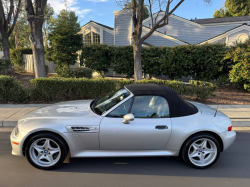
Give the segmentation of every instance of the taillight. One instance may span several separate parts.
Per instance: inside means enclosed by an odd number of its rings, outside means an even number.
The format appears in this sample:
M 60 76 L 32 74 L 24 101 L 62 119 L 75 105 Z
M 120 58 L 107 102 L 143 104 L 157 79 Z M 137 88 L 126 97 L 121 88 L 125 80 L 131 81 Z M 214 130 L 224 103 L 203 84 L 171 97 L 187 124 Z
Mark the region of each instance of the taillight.
M 232 129 L 232 125 L 231 125 L 228 127 L 228 131 L 231 131 Z

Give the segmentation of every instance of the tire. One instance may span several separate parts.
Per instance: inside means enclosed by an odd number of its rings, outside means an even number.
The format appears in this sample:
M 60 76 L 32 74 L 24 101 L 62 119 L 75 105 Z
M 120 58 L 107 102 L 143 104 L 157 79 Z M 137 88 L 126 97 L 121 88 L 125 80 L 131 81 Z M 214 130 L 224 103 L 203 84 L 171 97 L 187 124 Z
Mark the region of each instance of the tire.
M 215 137 L 210 134 L 204 133 L 200 134 L 198 134 L 188 139 L 185 143 L 181 152 L 181 156 L 185 163 L 194 168 L 200 169 L 204 169 L 209 167 L 216 163 L 220 155 L 221 150 L 220 145 L 218 141 Z M 206 141 L 206 146 L 205 144 Z
M 46 170 L 50 170 L 59 167 L 64 161 L 68 154 L 68 147 L 64 140 L 59 136 L 55 134 L 43 132 L 44 133 L 40 133 L 36 134 L 29 139 L 26 145 L 25 150 L 25 154 L 28 161 L 31 165 L 39 169 Z

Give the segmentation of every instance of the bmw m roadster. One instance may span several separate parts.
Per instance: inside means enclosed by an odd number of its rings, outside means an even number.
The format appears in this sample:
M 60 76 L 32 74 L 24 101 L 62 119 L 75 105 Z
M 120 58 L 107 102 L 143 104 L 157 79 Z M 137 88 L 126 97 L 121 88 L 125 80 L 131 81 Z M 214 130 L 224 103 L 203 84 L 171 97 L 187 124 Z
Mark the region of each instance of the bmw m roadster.
M 164 86 L 152 84 L 130 84 L 104 97 L 93 100 L 85 100 L 65 102 L 60 103 L 41 108 L 25 115 L 19 119 L 17 127 L 11 133 L 12 154 L 26 157 L 30 164 L 37 168 L 47 170 L 55 168 L 62 164 L 67 156 L 74 157 L 125 157 L 148 156 L 180 156 L 186 163 L 192 167 L 200 169 L 210 167 L 218 160 L 220 153 L 226 150 L 235 140 L 236 134 L 232 129 L 231 121 L 228 117 L 219 111 L 203 104 L 182 100 L 174 90 Z

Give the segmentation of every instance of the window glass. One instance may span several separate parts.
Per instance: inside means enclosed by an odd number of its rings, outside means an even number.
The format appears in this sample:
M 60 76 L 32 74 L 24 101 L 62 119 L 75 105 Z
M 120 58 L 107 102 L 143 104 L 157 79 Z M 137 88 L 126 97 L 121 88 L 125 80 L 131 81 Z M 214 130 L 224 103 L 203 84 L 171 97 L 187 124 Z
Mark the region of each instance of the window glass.
M 125 88 L 121 88 L 123 89 L 120 89 L 96 101 L 94 108 L 95 112 L 101 115 L 110 109 L 114 106 L 119 103 L 130 95 L 130 94 Z
M 130 99 L 128 100 L 115 109 L 106 116 L 109 117 L 118 117 L 116 118 L 122 117 L 130 112 L 129 111 L 131 105 L 132 99 Z
M 137 118 L 168 118 L 169 116 L 169 107 L 167 102 L 165 98 L 158 96 L 136 96 L 134 99 L 133 105 L 130 113 L 133 113 L 136 119 Z
M 96 44 L 100 44 L 100 35 L 96 33 L 92 32 L 93 34 L 93 43 Z
M 88 44 L 87 45 L 91 44 L 91 32 L 90 32 L 84 36 L 84 44 Z

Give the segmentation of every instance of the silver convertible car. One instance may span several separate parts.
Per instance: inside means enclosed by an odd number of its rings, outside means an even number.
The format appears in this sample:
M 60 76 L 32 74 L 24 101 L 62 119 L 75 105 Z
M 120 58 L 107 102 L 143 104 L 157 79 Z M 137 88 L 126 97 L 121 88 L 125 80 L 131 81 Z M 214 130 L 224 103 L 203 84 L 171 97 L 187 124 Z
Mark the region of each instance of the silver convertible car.
M 67 156 L 74 157 L 124 157 L 147 156 L 179 156 L 189 165 L 195 168 L 206 168 L 212 165 L 218 160 L 220 153 L 228 148 L 235 140 L 236 134 L 232 129 L 231 121 L 227 116 L 213 108 L 199 103 L 186 101 L 182 100 L 173 90 L 167 87 L 153 84 L 130 84 L 110 94 L 105 97 L 94 100 L 87 100 L 64 102 L 41 108 L 25 115 L 19 119 L 17 127 L 11 132 L 12 155 L 25 156 L 30 164 L 37 168 L 46 170 L 55 168 L 62 164 Z

